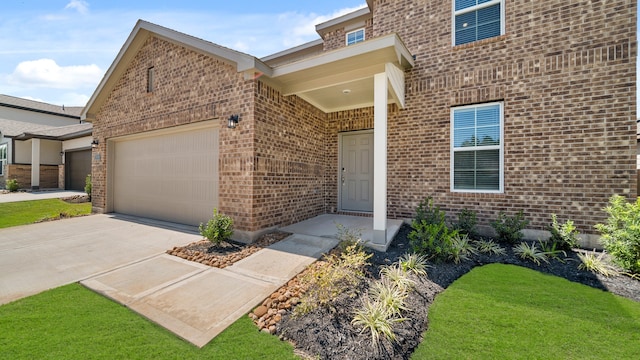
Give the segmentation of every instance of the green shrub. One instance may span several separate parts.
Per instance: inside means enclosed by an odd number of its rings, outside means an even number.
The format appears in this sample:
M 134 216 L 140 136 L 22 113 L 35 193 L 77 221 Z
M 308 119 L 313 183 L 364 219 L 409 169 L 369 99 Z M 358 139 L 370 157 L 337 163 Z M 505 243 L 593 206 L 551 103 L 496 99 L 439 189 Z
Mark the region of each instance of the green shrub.
M 233 220 L 228 216 L 220 214 L 217 209 L 214 208 L 213 213 L 213 217 L 208 221 L 206 225 L 202 223 L 199 225 L 200 234 L 207 239 L 217 245 L 229 239 L 233 233 Z
M 462 235 L 458 234 L 452 238 L 451 247 L 450 253 L 448 258 L 457 264 L 461 262 L 460 261 L 469 259 L 471 255 L 477 254 L 477 250 L 474 246 L 470 241 L 467 235 Z
M 408 273 L 410 272 L 416 275 L 421 276 L 426 276 L 427 274 L 426 270 L 427 266 L 427 261 L 425 256 L 414 253 L 406 253 L 400 258 L 399 263 L 400 268 L 404 271 Z
M 578 257 L 581 261 L 577 269 L 583 270 L 587 270 L 593 273 L 598 273 L 606 277 L 617 275 L 617 271 L 607 264 L 605 262 L 603 259 L 605 252 L 603 252 L 597 257 L 592 253 L 578 253 Z
M 10 179 L 6 181 L 5 185 L 6 189 L 10 191 L 10 192 L 14 192 L 18 190 L 19 189 L 19 185 L 16 179 Z
M 89 199 L 91 199 L 92 185 L 92 181 L 91 174 L 87 174 L 86 178 L 85 179 L 85 186 L 84 188 L 85 194 L 86 192 L 89 197 Z
M 594 227 L 602 234 L 600 241 L 607 252 L 612 256 L 614 261 L 624 269 L 634 273 L 640 273 L 640 197 L 634 202 L 628 203 L 624 197 L 617 195 L 613 195 L 610 199 L 608 206 L 604 209 L 609 215 L 606 224 L 598 224 Z
M 513 250 L 516 255 L 523 259 L 531 261 L 538 265 L 543 261 L 548 263 L 547 255 L 543 252 L 537 248 L 537 247 L 534 243 L 530 244 L 523 242 L 513 247 Z
M 385 266 L 381 269 L 380 274 L 382 278 L 391 284 L 404 291 L 408 291 L 414 287 L 416 283 L 409 277 L 409 273 L 404 270 L 399 264 L 393 264 L 395 265 Z
M 579 234 L 572 220 L 568 220 L 561 225 L 558 223 L 556 214 L 552 214 L 552 224 L 548 227 L 548 231 L 552 234 L 548 241 L 552 243 L 554 247 L 559 250 L 566 250 L 568 251 L 578 246 L 578 236 Z
M 425 219 L 420 222 L 414 221 L 412 225 L 413 229 L 409 235 L 410 245 L 413 252 L 426 255 L 430 259 L 438 261 L 448 260 L 453 248 L 452 245 L 453 238 L 458 235 L 458 231 L 449 229 L 443 221 L 436 224 L 430 224 Z
M 356 310 L 352 323 L 356 327 L 362 327 L 361 332 L 370 331 L 373 347 L 377 345 L 381 335 L 393 342 L 396 338 L 393 328 L 394 324 L 407 320 L 403 318 L 394 317 L 383 303 L 375 301 L 365 300 L 362 307 Z
M 319 307 L 326 307 L 333 310 L 332 301 L 342 294 L 351 297 L 357 296 L 358 286 L 364 279 L 365 274 L 364 270 L 368 263 L 368 259 L 373 255 L 367 253 L 361 245 L 356 243 L 344 246 L 344 250 L 339 255 L 331 254 L 324 257 L 328 264 L 307 273 L 303 276 L 301 281 L 309 289 L 302 295 L 300 304 L 294 310 L 294 315 L 303 315 L 312 311 Z
M 356 246 L 360 248 L 357 250 L 364 250 L 361 234 L 363 229 L 351 229 L 346 227 L 342 224 L 336 222 L 337 234 L 336 236 L 339 241 L 339 243 L 337 247 L 340 252 L 343 253 L 347 250 L 347 247 L 352 246 Z
M 480 240 L 475 242 L 475 248 L 481 253 L 493 255 L 502 255 L 506 254 L 506 250 L 498 244 L 491 240 Z
M 523 239 L 523 235 L 521 230 L 525 229 L 529 222 L 529 221 L 525 219 L 522 210 L 512 217 L 508 216 L 502 212 L 500 212 L 497 220 L 490 223 L 496 232 L 499 240 L 505 243 L 514 244 Z
M 440 210 L 441 209 L 433 204 L 433 197 L 429 196 L 420 203 L 416 209 L 416 216 L 415 221 L 421 224 L 424 220 L 428 224 L 436 224 L 445 223 L 445 212 Z
M 454 225 L 454 229 L 458 230 L 462 234 L 467 235 L 471 237 L 475 237 L 476 235 L 475 228 L 477 224 L 477 217 L 475 212 L 467 209 L 463 209 L 458 215 L 458 221 Z

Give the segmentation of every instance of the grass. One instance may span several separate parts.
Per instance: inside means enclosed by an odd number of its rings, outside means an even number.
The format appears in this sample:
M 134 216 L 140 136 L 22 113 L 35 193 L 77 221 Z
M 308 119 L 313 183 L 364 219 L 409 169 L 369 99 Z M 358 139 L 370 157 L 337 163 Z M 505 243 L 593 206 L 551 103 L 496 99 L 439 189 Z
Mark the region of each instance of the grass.
M 59 216 L 63 213 L 69 216 L 75 216 L 91 214 L 91 203 L 85 203 L 75 204 L 67 203 L 59 199 L 47 199 L 45 200 L 40 200 L 6 203 L 0 204 L 0 228 L 13 227 L 11 226 L 25 225 L 46 219 L 55 218 Z
M 513 265 L 494 264 L 476 268 L 459 279 L 437 297 L 429 312 L 429 329 L 424 335 L 424 340 L 413 355 L 412 359 L 582 359 L 636 359 L 640 353 L 640 303 L 560 278 Z
M 78 284 L 71 284 L 7 304 L 0 307 L 0 359 L 205 359 L 295 359 L 292 346 L 275 337 L 259 331 L 248 317 L 244 316 L 202 349 L 197 348 L 122 306 L 94 293 Z

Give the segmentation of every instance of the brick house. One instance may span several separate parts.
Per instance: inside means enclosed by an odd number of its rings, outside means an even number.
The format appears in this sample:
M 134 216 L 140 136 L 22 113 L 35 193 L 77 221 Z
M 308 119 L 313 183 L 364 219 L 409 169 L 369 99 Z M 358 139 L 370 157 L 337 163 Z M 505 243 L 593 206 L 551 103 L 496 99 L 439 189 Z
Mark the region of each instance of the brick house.
M 593 225 L 604 220 L 603 208 L 612 194 L 636 197 L 636 3 L 625 0 L 527 1 L 495 0 L 372 0 L 362 9 L 316 26 L 321 39 L 260 59 L 150 23 L 139 21 L 82 114 L 94 124 L 94 138 L 99 142 L 93 153 L 93 207 L 98 212 L 119 212 L 193 224 L 206 220 L 214 206 L 235 219 L 237 240 L 253 240 L 262 232 L 330 212 L 373 216 L 374 246 L 385 248 L 386 218 L 401 219 L 413 217 L 416 205 L 428 195 L 452 216 L 464 208 L 476 211 L 483 226 L 503 211 L 509 214 L 522 210 L 530 221 L 529 236 L 539 236 L 555 212 L 560 220 L 573 219 L 583 234 L 594 234 Z
M 4 188 L 7 180 L 16 180 L 21 189 L 46 189 L 57 188 L 71 190 L 83 190 L 86 176 L 91 170 L 91 158 L 92 124 L 80 122 L 83 107 L 64 107 L 0 94 L 0 188 Z

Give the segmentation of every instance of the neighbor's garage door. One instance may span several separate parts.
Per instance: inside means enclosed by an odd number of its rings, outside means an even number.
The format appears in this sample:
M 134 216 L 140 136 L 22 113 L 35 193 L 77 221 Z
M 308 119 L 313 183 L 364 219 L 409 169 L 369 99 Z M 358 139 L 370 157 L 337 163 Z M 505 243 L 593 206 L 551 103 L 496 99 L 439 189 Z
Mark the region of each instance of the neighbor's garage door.
M 178 127 L 175 132 L 139 138 L 116 141 L 114 145 L 113 172 L 113 208 L 114 212 L 192 225 L 196 225 L 209 219 L 218 201 L 218 129 L 212 128 L 182 131 Z
M 87 175 L 91 174 L 91 150 L 83 150 L 81 151 L 75 151 L 65 152 L 65 190 L 71 190 L 84 191 Z

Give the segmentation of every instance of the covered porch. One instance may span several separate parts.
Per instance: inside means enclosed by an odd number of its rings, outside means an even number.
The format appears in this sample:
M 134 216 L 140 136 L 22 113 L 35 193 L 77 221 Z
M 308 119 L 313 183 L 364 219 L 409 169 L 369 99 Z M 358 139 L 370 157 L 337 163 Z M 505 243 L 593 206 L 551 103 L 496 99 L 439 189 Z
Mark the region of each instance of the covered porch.
M 386 238 L 384 244 L 379 244 L 374 242 L 374 231 L 372 217 L 355 216 L 332 214 L 323 214 L 279 229 L 290 233 L 329 238 L 337 238 L 338 232 L 338 224 L 342 225 L 346 229 L 360 233 L 362 241 L 364 245 L 379 251 L 385 251 L 402 226 L 403 220 L 386 219 Z
M 362 131 L 371 137 L 364 140 L 369 147 L 354 149 L 352 158 L 347 159 L 338 154 L 338 180 L 335 185 L 338 190 L 338 205 L 336 210 L 341 213 L 367 213 L 373 217 L 334 215 L 323 215 L 286 227 L 286 231 L 317 236 L 336 236 L 336 223 L 342 223 L 345 227 L 362 229 L 363 240 L 368 242 L 368 246 L 382 251 L 386 250 L 403 221 L 387 219 L 387 138 L 388 106 L 393 104 L 401 109 L 405 107 L 405 72 L 413 67 L 414 59 L 397 34 L 389 34 L 298 61 L 275 66 L 262 77 L 264 81 L 280 90 L 283 96 L 296 95 L 326 114 L 364 108 L 373 108 L 373 126 Z M 364 161 L 360 158 L 368 159 L 366 179 L 359 178 L 351 182 L 345 180 L 345 166 L 341 161 Z M 347 187 L 355 181 L 365 183 L 362 189 L 358 188 L 353 192 L 367 198 L 365 208 L 343 206 Z M 345 134 L 354 134 L 355 130 L 336 134 L 340 149 Z

